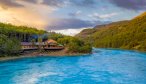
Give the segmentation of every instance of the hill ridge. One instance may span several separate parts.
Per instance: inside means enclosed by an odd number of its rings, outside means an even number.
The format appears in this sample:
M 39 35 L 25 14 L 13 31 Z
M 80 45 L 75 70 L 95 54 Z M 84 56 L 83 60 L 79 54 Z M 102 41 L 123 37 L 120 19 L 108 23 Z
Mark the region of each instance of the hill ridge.
M 146 12 L 145 12 L 141 14 L 135 18 L 131 20 L 127 21 L 116 22 L 105 25 L 101 27 L 97 26 L 92 29 L 86 29 L 86 31 L 84 30 L 77 35 L 76 36 L 83 39 L 85 41 L 87 41 L 91 43 L 94 47 L 107 48 L 118 48 L 131 49 L 135 49 L 139 50 L 146 51 Z

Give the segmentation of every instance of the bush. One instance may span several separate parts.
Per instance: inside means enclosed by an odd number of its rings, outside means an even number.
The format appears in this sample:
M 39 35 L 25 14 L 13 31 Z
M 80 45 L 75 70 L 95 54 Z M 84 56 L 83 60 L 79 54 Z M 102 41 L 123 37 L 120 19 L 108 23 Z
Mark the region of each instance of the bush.
M 13 38 L 9 39 L 10 38 L 6 38 L 8 37 L 2 34 L 0 36 L 0 54 L 4 55 L 8 55 L 19 54 L 19 52 L 21 48 L 20 43 L 17 39 Z
M 76 43 L 72 42 L 68 44 L 68 48 L 70 52 L 79 52 L 79 50 L 80 46 Z
M 90 53 L 92 50 L 92 46 L 88 44 L 85 45 L 79 48 L 79 52 L 84 53 Z
M 92 46 L 79 39 L 74 37 L 66 36 L 66 37 L 58 39 L 58 42 L 62 44 L 66 45 L 66 47 L 68 47 L 69 52 L 78 53 L 90 53 L 92 50 Z

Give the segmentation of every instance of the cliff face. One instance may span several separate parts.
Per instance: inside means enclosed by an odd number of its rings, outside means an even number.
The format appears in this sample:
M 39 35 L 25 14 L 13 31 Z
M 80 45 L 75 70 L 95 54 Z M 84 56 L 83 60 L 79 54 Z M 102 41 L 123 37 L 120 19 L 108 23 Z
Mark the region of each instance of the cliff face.
M 77 35 L 76 36 L 83 39 L 83 40 L 88 41 L 86 40 L 91 41 L 92 38 L 92 43 L 94 47 L 102 47 L 119 48 L 135 49 L 142 50 L 146 50 L 146 12 L 144 12 L 144 13 L 136 17 L 131 20 L 127 21 L 123 21 L 111 23 L 110 24 L 102 25 L 97 26 L 92 29 L 88 29 L 84 30 Z

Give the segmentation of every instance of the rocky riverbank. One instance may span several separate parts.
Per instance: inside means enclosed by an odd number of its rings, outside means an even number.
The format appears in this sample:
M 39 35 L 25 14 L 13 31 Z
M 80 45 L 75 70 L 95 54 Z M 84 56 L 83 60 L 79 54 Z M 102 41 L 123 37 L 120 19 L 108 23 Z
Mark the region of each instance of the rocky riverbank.
M 36 52 L 23 53 L 22 55 L 18 56 L 2 56 L 0 57 L 0 61 L 5 61 L 10 60 L 23 58 L 32 57 L 36 57 L 40 56 L 38 57 L 43 56 L 52 56 L 50 57 L 55 56 L 55 57 L 62 56 L 75 56 L 87 54 L 88 53 L 73 53 L 67 52 L 67 49 L 62 49 L 64 50 L 54 51 L 48 51 L 42 52 L 44 51 L 40 52 L 34 51 Z

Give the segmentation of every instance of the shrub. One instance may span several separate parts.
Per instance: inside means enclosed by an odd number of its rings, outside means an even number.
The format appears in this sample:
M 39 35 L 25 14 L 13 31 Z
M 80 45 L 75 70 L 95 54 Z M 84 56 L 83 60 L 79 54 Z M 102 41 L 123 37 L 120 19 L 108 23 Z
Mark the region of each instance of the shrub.
M 17 39 L 13 38 L 9 39 L 10 38 L 6 38 L 8 37 L 2 34 L 0 36 L 0 54 L 5 55 L 19 54 L 19 52 L 21 48 L 20 43 Z

